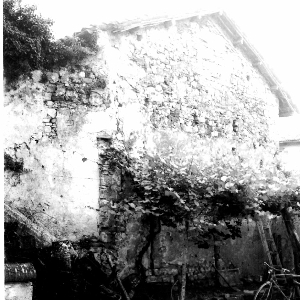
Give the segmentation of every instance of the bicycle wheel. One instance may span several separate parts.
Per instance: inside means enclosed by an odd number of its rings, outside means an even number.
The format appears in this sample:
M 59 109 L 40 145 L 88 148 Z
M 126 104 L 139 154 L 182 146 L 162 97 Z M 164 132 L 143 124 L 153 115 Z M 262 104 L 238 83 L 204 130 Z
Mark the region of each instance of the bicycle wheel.
M 253 300 L 298 300 L 298 298 L 295 298 L 295 289 L 294 287 L 290 287 L 286 288 L 275 285 L 271 282 L 268 281 L 261 286 L 257 292 Z
M 259 288 L 255 295 L 254 300 L 271 300 L 272 298 L 272 286 L 271 282 L 267 281 Z

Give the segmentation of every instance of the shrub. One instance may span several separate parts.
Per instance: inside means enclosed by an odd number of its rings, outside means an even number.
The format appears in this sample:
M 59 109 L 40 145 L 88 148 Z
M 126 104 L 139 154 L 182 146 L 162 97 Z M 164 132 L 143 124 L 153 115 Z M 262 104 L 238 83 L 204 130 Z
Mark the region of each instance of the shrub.
M 78 64 L 82 60 L 88 56 L 95 54 L 96 51 L 93 49 L 97 49 L 95 45 L 91 48 L 85 45 L 85 40 L 81 38 L 75 37 L 67 37 L 54 42 L 51 46 L 51 52 L 48 56 L 48 58 L 44 66 L 46 69 L 50 69 L 55 66 L 65 66 L 69 64 Z M 96 36 L 96 33 L 91 35 Z

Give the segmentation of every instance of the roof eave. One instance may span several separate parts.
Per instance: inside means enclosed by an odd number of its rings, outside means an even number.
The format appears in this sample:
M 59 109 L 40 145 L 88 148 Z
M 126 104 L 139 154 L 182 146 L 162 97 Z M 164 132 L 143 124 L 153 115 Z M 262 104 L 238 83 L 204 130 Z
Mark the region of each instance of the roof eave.
M 216 22 L 225 32 L 229 37 L 235 46 L 239 48 L 246 56 L 250 60 L 252 64 L 259 72 L 264 78 L 269 86 L 271 91 L 275 94 L 279 101 L 279 117 L 287 117 L 299 112 L 296 105 L 293 102 L 287 92 L 283 89 L 279 80 L 271 70 L 262 57 L 257 51 L 249 42 L 243 33 L 239 30 L 237 25 L 222 11 L 211 14 L 211 16 Z
M 283 146 L 286 145 L 300 145 L 300 139 L 296 139 L 292 140 L 285 140 L 279 141 L 279 144 Z

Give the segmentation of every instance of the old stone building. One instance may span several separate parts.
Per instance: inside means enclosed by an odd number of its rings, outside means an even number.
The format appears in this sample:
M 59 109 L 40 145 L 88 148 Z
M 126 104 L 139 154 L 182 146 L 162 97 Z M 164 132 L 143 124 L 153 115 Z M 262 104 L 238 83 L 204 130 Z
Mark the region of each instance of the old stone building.
M 238 142 L 250 141 L 272 147 L 278 142 L 275 124 L 280 116 L 290 115 L 297 110 L 291 100 L 262 58 L 230 19 L 223 13 L 203 14 L 199 12 L 187 15 L 138 20 L 83 29 L 78 35 L 87 35 L 96 30 L 98 34 L 99 54 L 80 64 L 69 68 L 56 69 L 43 75 L 41 71 L 34 71 L 31 79 L 21 82 L 16 90 L 5 91 L 5 163 L 5 219 L 7 223 L 22 219 L 28 231 L 44 246 L 60 240 L 78 241 L 86 236 L 97 241 L 91 247 L 97 255 L 99 242 L 110 243 L 111 233 L 106 224 L 108 217 L 106 207 L 113 194 L 106 188 L 113 185 L 118 189 L 118 177 L 105 173 L 100 156 L 109 140 L 134 143 L 136 151 L 141 147 L 151 149 L 158 147 L 164 131 L 173 134 L 197 134 L 201 138 L 209 136 L 219 142 L 230 138 Z M 243 232 L 246 242 L 233 241 L 224 248 L 224 261 L 229 262 L 228 253 L 232 253 L 233 264 L 239 267 L 243 275 L 257 275 L 261 270 L 262 250 L 254 223 L 245 221 Z M 173 249 L 180 249 L 180 238 L 165 227 L 156 242 L 156 267 L 165 280 L 170 280 L 180 260 Z M 131 223 L 119 233 L 119 256 L 127 268 L 126 273 L 136 253 L 135 244 L 139 242 L 138 229 L 136 223 Z M 214 271 L 211 265 L 213 258 L 210 250 L 202 250 L 191 246 L 189 253 L 190 271 L 195 280 L 203 278 Z

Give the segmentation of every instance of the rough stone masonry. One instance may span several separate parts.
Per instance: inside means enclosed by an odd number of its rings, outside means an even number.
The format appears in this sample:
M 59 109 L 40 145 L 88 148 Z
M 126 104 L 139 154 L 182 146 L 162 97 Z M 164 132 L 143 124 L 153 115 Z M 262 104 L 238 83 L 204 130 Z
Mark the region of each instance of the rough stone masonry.
M 248 141 L 273 146 L 276 140 L 275 123 L 278 116 L 278 100 L 262 76 L 211 18 L 182 20 L 173 24 L 169 22 L 146 28 L 115 33 L 111 29 L 100 30 L 98 43 L 101 49 L 96 57 L 91 58 L 80 65 L 55 70 L 45 73 L 35 70 L 31 79 L 20 82 L 17 89 L 5 91 L 5 110 L 7 129 L 5 133 L 5 153 L 14 161 L 23 165 L 23 171 L 18 173 L 8 168 L 5 172 L 5 203 L 22 213 L 33 222 L 40 222 L 58 239 L 76 241 L 86 235 L 108 243 L 116 237 L 107 230 L 110 224 L 104 224 L 104 220 L 109 220 L 105 207 L 116 193 L 107 194 L 106 187 L 114 184 L 117 191 L 119 184 L 117 175 L 105 173 L 101 161 L 101 149 L 109 139 L 122 142 L 134 140 L 135 149 L 157 147 L 153 140 L 163 132 L 180 132 L 184 134 L 194 133 L 202 137 L 209 136 L 218 141 L 233 137 L 237 142 Z M 175 245 L 180 248 L 179 236 L 165 227 L 156 242 L 156 273 L 162 275 L 161 280 L 172 281 L 182 260 L 173 251 Z M 119 256 L 126 274 L 133 264 L 136 253 L 135 245 L 140 239 L 138 225 L 133 222 L 118 232 Z M 211 265 L 213 259 L 211 251 L 201 250 L 191 246 L 189 259 L 191 278 L 199 279 L 213 272 Z M 259 256 L 261 250 L 258 246 L 249 257 L 255 272 L 260 269 L 262 260 Z M 246 237 L 253 244 L 254 232 Z M 237 258 L 236 265 L 243 269 L 243 263 Z M 149 281 L 154 280 L 153 274 L 149 273 Z M 145 256 L 145 266 L 149 262 Z

